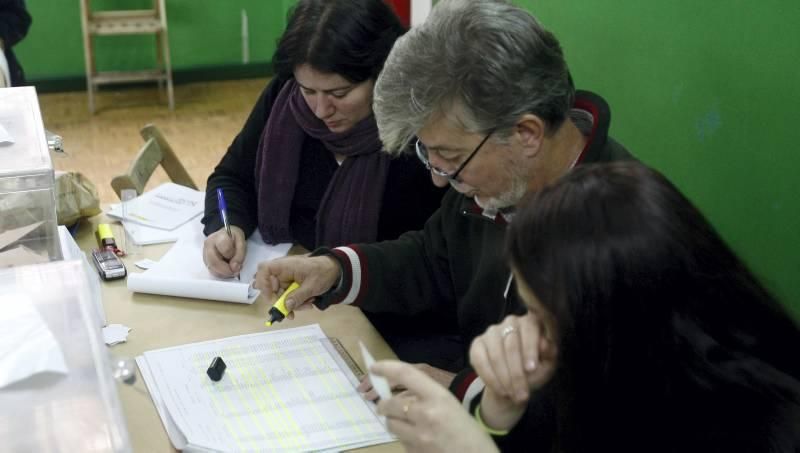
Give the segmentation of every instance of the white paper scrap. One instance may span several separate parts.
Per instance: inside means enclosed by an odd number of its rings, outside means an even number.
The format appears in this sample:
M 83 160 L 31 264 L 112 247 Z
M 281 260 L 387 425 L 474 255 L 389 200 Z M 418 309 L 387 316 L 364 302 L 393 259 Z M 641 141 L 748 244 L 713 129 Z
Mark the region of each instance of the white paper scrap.
M 127 336 L 131 329 L 129 327 L 119 324 L 110 324 L 102 329 L 102 331 L 105 343 L 109 346 L 112 346 L 127 341 Z
M 0 388 L 43 372 L 50 372 L 66 374 L 68 371 L 62 351 L 53 334 L 27 294 L 13 292 L 0 295 L 0 333 Z
M 359 345 L 367 372 L 371 383 L 373 387 L 378 394 L 381 400 L 387 400 L 392 397 L 391 388 L 386 378 L 374 374 L 369 370 L 375 361 L 372 356 L 361 341 L 359 341 Z
M 136 267 L 146 270 L 149 269 L 157 264 L 158 262 L 151 259 L 144 259 L 137 261 L 134 263 Z

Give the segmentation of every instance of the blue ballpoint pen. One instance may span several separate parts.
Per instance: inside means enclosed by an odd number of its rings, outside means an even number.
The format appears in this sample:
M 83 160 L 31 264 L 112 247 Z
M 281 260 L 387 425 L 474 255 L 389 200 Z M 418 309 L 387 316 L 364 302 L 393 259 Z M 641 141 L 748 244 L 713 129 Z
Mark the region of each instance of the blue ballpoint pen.
M 221 188 L 217 188 L 216 190 L 218 201 L 218 206 L 226 232 L 229 238 L 233 239 L 229 221 L 227 214 L 227 208 L 223 192 Z M 237 279 L 241 280 L 240 275 L 241 274 L 237 274 Z

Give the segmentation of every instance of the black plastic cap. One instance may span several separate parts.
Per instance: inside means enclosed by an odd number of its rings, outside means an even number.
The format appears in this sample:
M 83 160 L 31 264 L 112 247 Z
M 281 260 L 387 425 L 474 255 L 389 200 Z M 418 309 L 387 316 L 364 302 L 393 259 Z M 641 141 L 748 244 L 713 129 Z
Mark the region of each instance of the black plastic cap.
M 216 357 L 212 360 L 211 364 L 207 370 L 207 374 L 211 380 L 216 382 L 222 379 L 222 377 L 226 368 L 226 364 L 221 357 Z

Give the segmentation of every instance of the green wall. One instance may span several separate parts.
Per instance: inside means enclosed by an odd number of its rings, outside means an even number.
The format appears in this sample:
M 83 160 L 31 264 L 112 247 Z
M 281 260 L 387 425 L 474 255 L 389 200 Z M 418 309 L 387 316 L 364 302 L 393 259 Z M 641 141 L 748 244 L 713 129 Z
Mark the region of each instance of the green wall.
M 561 40 L 578 87 L 591 89 L 605 96 L 612 109 L 612 134 L 644 161 L 665 173 L 700 207 L 736 251 L 787 306 L 800 318 L 800 203 L 796 192 L 800 158 L 800 129 L 797 110 L 800 91 L 800 2 L 793 0 L 765 0 L 757 3 L 741 0 L 655 2 L 636 0 L 569 2 L 554 0 L 521 0 L 516 3 L 529 9 Z
M 764 0 L 758 3 L 743 0 L 657 2 L 632 0 L 568 2 L 558 0 L 518 0 L 517 3 L 533 11 L 549 29 L 554 30 L 564 46 L 577 86 L 597 91 L 610 102 L 613 117 L 612 134 L 640 158 L 668 175 L 708 216 L 725 238 L 784 303 L 800 316 L 800 242 L 794 238 L 800 226 L 800 204 L 793 193 L 795 176 L 800 169 L 800 127 L 794 110 L 800 97 L 800 3 L 794 0 Z M 267 63 L 285 23 L 285 12 L 295 0 L 167 0 L 174 70 L 213 71 L 220 67 L 241 65 L 240 10 L 247 9 L 250 24 L 251 63 Z M 35 21 L 28 38 L 16 48 L 30 79 L 83 78 L 83 63 L 78 0 L 28 0 Z M 97 44 L 101 68 L 143 68 L 152 62 L 153 50 L 145 38 L 110 38 Z M 147 0 L 96 0 L 99 9 L 115 3 L 135 6 Z M 111 39 L 130 44 L 117 47 Z
M 293 0 L 167 0 L 166 4 L 173 69 L 178 73 L 185 71 L 207 70 L 213 72 L 214 68 L 242 65 L 241 10 L 247 10 L 249 29 L 250 63 L 266 63 L 270 61 L 277 39 L 285 26 L 286 11 Z M 34 82 L 52 79 L 82 79 L 84 75 L 84 61 L 79 4 L 79 0 L 28 0 L 27 4 L 34 21 L 27 37 L 15 49 L 29 80 Z M 124 70 L 150 68 L 155 60 L 155 46 L 152 36 L 116 36 L 95 38 L 98 70 Z M 93 10 L 149 7 L 150 0 L 93 0 Z

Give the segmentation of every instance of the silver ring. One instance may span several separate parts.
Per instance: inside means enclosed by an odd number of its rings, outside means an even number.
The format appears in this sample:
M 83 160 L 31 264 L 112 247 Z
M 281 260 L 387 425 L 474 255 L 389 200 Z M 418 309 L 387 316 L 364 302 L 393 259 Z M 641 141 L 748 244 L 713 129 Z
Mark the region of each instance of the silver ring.
M 516 330 L 514 326 L 510 326 L 510 325 L 504 328 L 501 333 L 501 338 L 505 338 Z
M 412 403 L 408 402 L 403 405 L 403 413 L 405 418 L 408 418 L 408 413 L 410 406 L 410 404 Z

